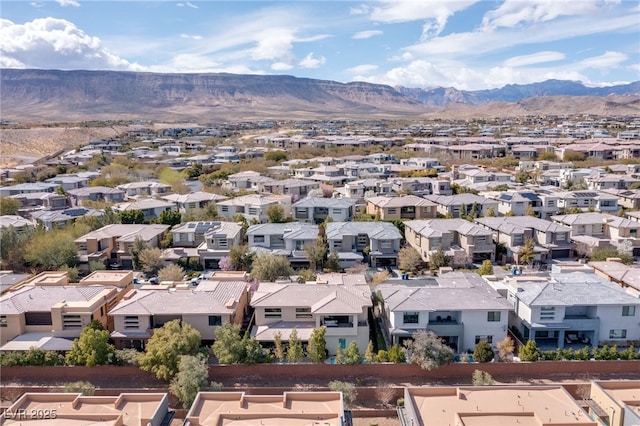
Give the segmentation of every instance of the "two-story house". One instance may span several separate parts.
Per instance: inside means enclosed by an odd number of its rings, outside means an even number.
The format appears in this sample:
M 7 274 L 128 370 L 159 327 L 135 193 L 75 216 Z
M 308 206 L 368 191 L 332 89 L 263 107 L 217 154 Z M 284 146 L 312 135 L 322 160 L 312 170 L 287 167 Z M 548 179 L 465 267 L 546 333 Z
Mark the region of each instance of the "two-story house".
M 198 246 L 197 251 L 204 269 L 219 269 L 219 261 L 224 257 L 228 257 L 232 247 L 241 245 L 242 241 L 242 224 L 234 222 L 211 222 L 210 225 L 206 225 L 207 229 L 204 232 L 204 241 Z M 194 241 L 196 237 L 194 234 Z
M 367 260 L 372 267 L 391 266 L 396 266 L 402 236 L 396 226 L 388 222 L 329 222 L 326 226 L 326 236 L 330 251 L 336 251 L 343 267 L 355 261 Z
M 82 206 L 85 201 L 112 203 L 119 203 L 124 201 L 125 197 L 125 192 L 121 189 L 102 186 L 97 186 L 93 187 L 88 187 L 76 189 L 71 189 L 67 191 L 68 196 L 71 206 Z
M 623 248 L 626 243 L 634 256 L 640 255 L 640 223 L 624 218 L 608 214 L 593 212 L 586 213 L 552 216 L 551 220 L 556 223 L 571 227 L 571 237 L 576 253 L 586 256 L 590 256 L 595 249 L 611 246 Z
M 308 266 L 308 260 L 305 249 L 305 246 L 315 243 L 319 235 L 319 230 L 318 226 L 307 223 L 289 222 L 290 223 L 276 223 L 258 224 L 250 226 L 247 231 L 248 243 L 250 247 L 269 250 L 275 254 L 287 256 L 292 266 L 299 267 Z
M 151 220 L 157 218 L 165 211 L 169 211 L 173 212 L 177 211 L 176 205 L 172 202 L 165 201 L 160 199 L 150 198 L 142 198 L 134 201 L 115 204 L 112 209 L 117 212 L 141 210 L 144 215 L 145 220 Z
M 384 284 L 377 287 L 384 301 L 384 312 L 393 344 L 402 344 L 405 339 L 411 338 L 412 334 L 420 330 L 431 330 L 458 352 L 472 351 L 479 341 L 484 340 L 494 346 L 506 337 L 509 313 L 513 308 L 507 300 L 486 284 L 482 278 L 474 273 L 450 272 L 435 278 L 430 278 L 411 280 L 411 284 Z
M 77 219 L 81 217 L 101 217 L 104 213 L 103 211 L 90 208 L 80 207 L 76 207 L 62 210 L 47 210 L 35 211 L 30 214 L 31 218 L 39 225 L 48 230 L 61 229 L 73 223 Z
M 503 215 L 512 213 L 516 216 L 524 216 L 529 208 L 533 209 L 537 217 L 544 219 L 548 219 L 552 214 L 557 214 L 559 209 L 558 204 L 558 198 L 552 194 L 545 194 L 528 191 L 491 191 L 483 193 L 483 196 L 496 200 L 498 203 L 498 212 Z
M 65 191 L 73 190 L 87 187 L 89 183 L 89 179 L 85 177 L 75 176 L 65 176 L 59 175 L 45 180 L 46 183 L 51 183 L 59 185 Z
M 534 339 L 539 347 L 554 348 L 576 345 L 581 347 L 587 344 L 596 346 L 605 344 L 626 346 L 631 341 L 637 341 L 640 337 L 639 319 L 640 315 L 640 300 L 628 294 L 620 288 L 593 273 L 574 272 L 552 274 L 549 282 L 519 282 L 517 286 L 510 286 L 508 297 L 515 305 L 515 313 L 510 324 L 519 330 L 525 339 Z
M 35 225 L 33 222 L 20 216 L 14 215 L 4 215 L 0 217 L 0 229 L 12 227 L 18 235 L 25 234 L 29 234 L 34 229 Z
M 421 197 L 409 195 L 397 197 L 386 197 L 382 196 L 370 197 L 366 199 L 367 205 L 366 210 L 368 214 L 375 215 L 382 220 L 388 220 L 405 219 L 409 220 L 422 219 L 433 219 L 437 217 L 437 213 L 436 204 Z
M 261 192 L 283 195 L 289 195 L 298 199 L 306 197 L 312 190 L 319 189 L 320 185 L 318 182 L 302 179 L 286 179 L 278 180 L 272 179 L 272 180 L 261 183 L 259 188 Z
M 362 352 L 369 342 L 368 310 L 372 305 L 370 289 L 363 277 L 353 276 L 337 279 L 320 275 L 315 283 L 300 284 L 294 283 L 262 283 L 252 297 L 250 304 L 255 310 L 255 322 L 250 335 L 266 346 L 273 345 L 275 334 L 280 333 L 282 341 L 288 341 L 291 332 L 295 328 L 299 339 L 306 343 L 315 328 L 326 327 L 326 349 L 330 355 L 335 355 L 339 348 L 345 349 L 352 342 L 356 342 Z
M 334 198 L 308 197 L 298 201 L 292 205 L 292 214 L 294 221 L 307 222 L 318 224 L 323 223 L 329 216 L 335 221 L 343 222 L 354 220 L 356 200 L 349 198 Z
M 608 194 L 585 190 L 586 191 L 561 191 L 554 193 L 558 198 L 558 205 L 562 210 L 579 208 L 584 211 L 593 210 L 601 212 L 607 212 L 614 213 L 619 210 L 618 199 L 616 196 Z
M 552 259 L 567 258 L 571 256 L 570 228 L 565 226 L 542 219 L 528 216 L 492 217 L 479 218 L 474 221 L 479 225 L 490 232 L 495 243 L 505 245 L 507 252 L 505 262 L 520 262 L 520 253 L 528 238 L 534 242 L 535 262 L 546 263 Z
M 180 213 L 185 214 L 197 209 L 205 208 L 209 204 L 228 199 L 228 197 L 221 195 L 200 191 L 192 192 L 186 194 L 171 194 L 161 197 L 165 201 L 175 204 L 177 209 Z
M 8 197 L 19 201 L 20 203 L 19 214 L 27 216 L 33 211 L 48 210 L 59 210 L 68 208 L 67 201 L 67 197 L 55 193 L 41 192 L 37 192 L 35 193 L 28 193 L 13 195 Z
M 156 224 L 111 224 L 77 238 L 75 242 L 79 261 L 79 269 L 88 270 L 89 262 L 95 261 L 115 263 L 126 269 L 133 269 L 131 250 L 137 238 L 142 240 L 148 248 L 157 248 L 170 227 L 166 225 Z
M 443 216 L 450 216 L 454 218 L 459 218 L 471 214 L 474 210 L 477 217 L 484 216 L 489 209 L 493 209 L 494 213 L 498 211 L 498 201 L 473 194 L 458 194 L 449 196 L 430 195 L 424 196 L 428 200 L 434 202 L 437 206 L 438 213 Z
M 291 197 L 287 195 L 245 195 L 217 202 L 218 212 L 219 217 L 229 220 L 233 220 L 236 215 L 242 215 L 248 222 L 255 221 L 262 223 L 267 222 L 268 218 L 267 212 L 269 207 L 273 205 L 279 205 L 283 210 L 285 218 L 291 216 Z
M 108 325 L 107 313 L 126 292 L 133 288 L 133 273 L 129 271 L 100 271 L 91 275 L 78 284 L 70 285 L 67 272 L 46 271 L 14 288 L 0 297 L 0 340 L 1 350 L 27 351 L 32 347 L 48 350 L 70 350 L 73 339 L 78 338 L 83 328 L 93 320 L 98 320 L 106 329 Z
M 168 288 L 164 286 L 147 286 L 143 289 L 131 290 L 109 313 L 114 325 L 111 335 L 117 348 L 129 348 L 144 349 L 146 341 L 152 336 L 153 330 L 162 327 L 165 323 L 177 319 L 191 326 L 200 332 L 203 341 L 210 345 L 215 339 L 215 331 L 217 327 L 227 323 L 242 324 L 248 302 L 247 282 L 241 281 L 212 281 L 204 280 L 195 288 Z
M 124 191 L 128 198 L 136 198 L 140 196 L 144 197 L 161 196 L 171 193 L 171 186 L 160 182 L 152 181 L 142 181 L 140 182 L 134 182 L 118 185 L 117 188 Z
M 405 238 L 408 244 L 417 250 L 425 262 L 429 262 L 433 252 L 442 249 L 447 255 L 452 256 L 453 265 L 463 265 L 473 262 L 477 262 L 487 259 L 494 260 L 496 246 L 492 240 L 492 233 L 476 224 L 471 223 L 462 219 L 433 219 L 431 220 L 417 220 L 405 222 Z

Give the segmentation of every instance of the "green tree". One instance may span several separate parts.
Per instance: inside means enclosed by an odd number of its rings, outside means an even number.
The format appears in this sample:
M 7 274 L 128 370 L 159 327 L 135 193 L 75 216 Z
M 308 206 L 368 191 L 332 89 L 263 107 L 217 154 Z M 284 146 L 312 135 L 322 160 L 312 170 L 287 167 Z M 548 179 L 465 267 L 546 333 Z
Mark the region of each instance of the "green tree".
M 162 327 L 155 329 L 152 337 L 148 340 L 145 353 L 141 354 L 138 361 L 141 370 L 153 372 L 160 379 L 169 380 L 177 374 L 180 356 L 185 355 L 198 355 L 201 341 L 201 333 L 189 324 L 177 319 L 165 323 Z
M 230 249 L 229 260 L 232 270 L 239 271 L 247 271 L 250 269 L 253 262 L 253 253 L 249 250 L 249 246 L 246 244 L 238 246 L 235 246 Z
M 263 353 L 263 349 L 260 343 L 256 339 L 251 337 L 248 331 L 244 335 L 242 340 L 243 356 L 242 363 L 247 364 L 254 364 L 258 363 L 262 361 L 264 356 Z
M 266 211 L 267 218 L 269 223 L 284 223 L 288 221 L 287 216 L 286 218 L 284 209 L 281 205 L 277 204 L 271 204 Z
M 176 211 L 175 212 L 170 210 L 163 210 L 158 217 L 158 222 L 165 225 L 174 226 L 181 223 L 181 213 Z
M 446 345 L 436 334 L 431 331 L 419 330 L 412 335 L 412 340 L 405 341 L 405 349 L 407 360 L 411 363 L 418 364 L 421 368 L 429 371 L 440 367 L 453 361 L 454 357 L 453 349 Z
M 493 273 L 493 265 L 490 259 L 485 259 L 480 267 L 477 271 L 479 275 L 492 275 Z
M 432 270 L 437 270 L 442 267 L 446 267 L 450 265 L 452 261 L 452 257 L 445 254 L 444 250 L 440 247 L 429 255 L 429 268 Z
M 202 175 L 203 171 L 203 167 L 202 163 L 197 162 L 192 164 L 184 171 L 184 172 L 187 178 L 190 179 L 195 179 Z
M 490 344 L 486 340 L 482 340 L 475 346 L 473 355 L 475 361 L 482 363 L 489 362 L 493 360 L 495 356 L 494 352 Z
M 77 253 L 74 239 L 69 233 L 62 231 L 52 231 L 44 233 L 34 233 L 26 245 L 25 249 L 24 258 L 30 265 L 50 270 L 57 270 L 64 266 L 75 266 L 77 263 Z
M 286 257 L 269 253 L 261 252 L 254 257 L 251 272 L 251 277 L 260 281 L 275 281 L 280 278 L 288 278 L 294 273 L 290 263 Z
M 590 259 L 593 261 L 605 261 L 609 258 L 620 258 L 623 264 L 632 264 L 634 260 L 632 254 L 620 251 L 614 247 L 610 246 L 597 249 L 593 252 Z
M 325 238 L 319 236 L 313 243 L 305 244 L 304 249 L 305 253 L 309 261 L 310 265 L 310 269 L 315 270 L 322 270 L 327 259 L 328 251 L 328 244 Z
M 351 341 L 347 347 L 345 353 L 345 363 L 351 365 L 359 364 L 362 363 L 362 357 L 358 346 L 356 341 Z
M 397 363 L 404 363 L 406 359 L 406 355 L 404 350 L 403 349 L 403 348 L 396 344 L 393 344 L 390 349 L 389 347 L 388 355 L 388 359 L 390 362 Z
M 138 254 L 138 260 L 141 266 L 142 270 L 149 275 L 156 275 L 160 269 L 164 266 L 164 260 L 161 258 L 162 254 L 162 250 L 158 248 L 146 248 Z
M 314 329 L 308 341 L 307 354 L 309 360 L 314 363 L 324 363 L 326 356 L 326 338 L 325 340 L 326 327 L 322 326 Z
M 140 210 L 126 210 L 119 213 L 120 219 L 120 223 L 125 224 L 145 224 L 145 218 L 144 213 Z
M 280 333 L 279 331 L 274 334 L 274 354 L 276 358 L 279 362 L 284 362 L 284 361 L 286 357 L 286 353 L 284 345 L 282 341 L 281 331 Z
M 339 272 L 341 268 L 340 267 L 340 262 L 338 253 L 334 250 L 332 250 L 327 259 L 327 261 L 324 268 L 331 272 Z
M 354 384 L 346 382 L 340 381 L 330 381 L 328 386 L 331 391 L 337 392 L 341 392 L 343 397 L 343 402 L 346 408 L 352 408 L 356 400 L 357 396 L 357 391 Z
M 371 363 L 375 362 L 376 356 L 375 352 L 374 351 L 374 347 L 373 343 L 370 339 L 367 346 L 367 347 L 365 351 L 364 357 L 367 363 Z
M 585 157 L 585 154 L 581 152 L 567 151 L 565 151 L 563 155 L 563 161 L 568 162 L 580 161 L 584 161 Z
M 540 356 L 540 352 L 537 347 L 535 340 L 529 340 L 525 345 L 520 347 L 519 353 L 519 357 L 521 361 L 537 361 Z
M 137 236 L 134 241 L 133 245 L 130 251 L 132 256 L 132 261 L 134 269 L 138 270 L 143 269 L 139 259 L 139 254 L 144 250 L 148 248 L 147 245 L 143 239 Z
M 290 363 L 297 363 L 301 361 L 304 357 L 304 355 L 302 342 L 299 338 L 295 326 L 291 331 L 288 342 L 287 355 L 287 361 Z
M 423 265 L 423 260 L 419 252 L 412 246 L 408 245 L 400 249 L 398 256 L 398 265 L 401 270 L 408 271 L 415 275 L 422 269 Z
M 287 154 L 285 151 L 277 150 L 275 151 L 269 151 L 265 153 L 265 160 L 270 161 L 279 162 L 283 161 L 287 159 Z
M 90 325 L 85 327 L 78 338 L 73 341 L 71 350 L 66 354 L 66 364 L 92 367 L 98 365 L 102 365 L 109 364 L 113 359 L 115 348 L 109 342 L 110 334 L 107 330 L 99 329 Z
M 315 281 L 317 277 L 316 273 L 313 269 L 301 269 L 298 273 L 298 277 L 297 282 L 301 284 L 312 281 Z
M 535 258 L 535 241 L 531 238 L 526 238 L 524 242 L 523 246 L 520 247 L 518 255 L 518 260 L 519 264 L 531 264 Z
M 20 206 L 20 202 L 16 199 L 11 198 L 7 197 L 0 197 L 0 216 L 7 215 L 17 215 L 19 211 Z
M 480 370 L 474 370 L 472 377 L 472 382 L 473 386 L 490 386 L 494 384 L 494 380 L 490 374 L 484 371 Z
M 24 258 L 25 246 L 29 238 L 29 233 L 18 233 L 13 226 L 0 228 L 0 254 L 1 268 L 7 270 L 12 270 L 16 272 L 21 271 L 24 267 Z
M 167 281 L 181 281 L 186 273 L 183 268 L 177 264 L 173 264 L 173 263 L 163 268 L 158 271 L 158 282 Z
M 215 333 L 215 337 L 216 339 L 212 347 L 215 356 L 221 364 L 237 364 L 243 362 L 245 355 L 244 345 L 240 336 L 241 328 L 239 324 L 226 323 L 216 328 Z

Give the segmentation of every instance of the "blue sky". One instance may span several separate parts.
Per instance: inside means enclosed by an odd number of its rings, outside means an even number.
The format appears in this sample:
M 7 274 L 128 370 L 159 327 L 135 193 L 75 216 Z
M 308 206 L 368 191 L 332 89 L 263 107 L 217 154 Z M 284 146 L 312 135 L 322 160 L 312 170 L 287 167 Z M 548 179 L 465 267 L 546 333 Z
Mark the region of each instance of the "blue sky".
M 577 80 L 595 86 L 625 83 L 640 80 L 640 2 L 615 0 L 448 0 L 318 1 L 95 1 L 91 0 L 15 1 L 2 0 L 0 4 L 0 66 L 14 68 L 79 69 L 103 69 L 160 72 L 223 72 L 247 74 L 282 74 L 344 82 L 357 81 L 425 88 L 437 86 L 471 90 L 501 87 L 507 84 L 536 82 L 551 78 Z

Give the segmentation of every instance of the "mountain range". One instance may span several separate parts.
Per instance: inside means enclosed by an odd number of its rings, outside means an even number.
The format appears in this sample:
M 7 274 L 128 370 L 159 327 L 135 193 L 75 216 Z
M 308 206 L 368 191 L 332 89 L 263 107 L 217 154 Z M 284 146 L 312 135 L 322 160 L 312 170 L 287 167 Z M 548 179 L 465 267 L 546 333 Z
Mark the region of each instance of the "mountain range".
M 582 113 L 620 115 L 640 115 L 640 81 L 625 85 L 595 88 L 571 81 L 552 80 L 526 85 L 508 85 L 500 89 L 464 91 L 451 88 L 415 89 L 359 82 L 345 83 L 280 75 L 192 74 L 169 74 L 110 71 L 81 71 L 2 69 L 0 73 L 0 107 L 4 121 L 47 120 L 64 121 L 132 119 L 217 121 L 280 118 L 311 119 L 340 116 L 346 118 L 413 118 L 438 116 L 444 118 L 475 116 L 512 116 L 537 113 L 552 114 Z

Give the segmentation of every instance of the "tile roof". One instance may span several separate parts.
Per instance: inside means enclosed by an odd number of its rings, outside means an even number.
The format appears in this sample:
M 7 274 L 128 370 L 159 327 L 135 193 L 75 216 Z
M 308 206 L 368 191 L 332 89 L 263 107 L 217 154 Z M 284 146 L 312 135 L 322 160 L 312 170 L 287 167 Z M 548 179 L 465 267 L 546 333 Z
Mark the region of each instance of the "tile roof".
M 68 303 L 79 302 L 87 302 L 99 296 L 104 292 L 113 290 L 116 287 L 92 285 L 90 286 L 70 285 L 68 286 L 26 286 L 14 292 L 4 294 L 0 298 L 0 311 L 3 314 L 18 314 L 26 312 L 41 311 L 39 312 L 50 311 L 52 306 L 63 301 Z

